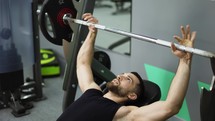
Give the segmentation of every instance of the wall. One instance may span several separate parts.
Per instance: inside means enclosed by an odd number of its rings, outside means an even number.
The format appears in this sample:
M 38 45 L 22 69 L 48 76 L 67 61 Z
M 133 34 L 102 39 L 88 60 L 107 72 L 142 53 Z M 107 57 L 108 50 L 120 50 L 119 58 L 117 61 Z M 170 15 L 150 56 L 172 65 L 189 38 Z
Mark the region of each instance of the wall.
M 215 23 L 215 2 L 211 0 L 160 0 L 134 0 L 132 4 L 132 32 L 138 34 L 146 35 L 152 37 L 174 42 L 173 35 L 180 35 L 180 26 L 190 24 L 192 30 L 197 31 L 197 36 L 195 44 L 195 47 L 201 49 L 213 52 L 214 51 L 213 47 L 215 44 Z M 170 48 L 168 48 L 139 40 L 132 39 L 131 48 L 131 70 L 137 70 L 145 78 L 155 82 L 159 84 L 162 89 L 162 99 L 165 99 L 169 86 L 174 75 L 176 71 L 178 63 L 178 59 L 171 53 Z M 189 121 L 200 121 L 200 98 L 201 92 L 199 87 L 206 85 L 205 87 L 208 87 L 212 78 L 212 70 L 210 64 L 210 60 L 206 58 L 196 55 L 194 55 L 193 59 L 191 76 L 189 88 L 182 109 L 180 113 L 170 120 L 180 120 L 178 119 Z

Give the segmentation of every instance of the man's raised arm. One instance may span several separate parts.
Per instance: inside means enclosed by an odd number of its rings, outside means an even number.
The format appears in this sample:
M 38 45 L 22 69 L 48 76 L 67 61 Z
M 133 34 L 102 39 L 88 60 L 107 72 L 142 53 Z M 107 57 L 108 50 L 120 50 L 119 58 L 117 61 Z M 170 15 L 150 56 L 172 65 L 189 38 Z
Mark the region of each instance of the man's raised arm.
M 192 58 L 192 54 L 190 53 L 177 50 L 173 43 L 171 47 L 174 54 L 179 57 L 179 63 L 177 71 L 175 76 L 170 87 L 170 89 L 166 100 L 169 104 L 174 106 L 174 109 L 176 109 L 176 111 L 179 111 L 183 103 L 187 90 L 190 78 L 191 64 Z M 187 24 L 186 29 L 183 27 L 181 27 L 182 37 L 183 38 L 181 38 L 177 36 L 174 37 L 180 44 L 189 47 L 193 47 L 194 41 L 196 36 L 196 32 L 190 32 L 190 26 L 188 25 Z
M 173 54 L 177 56 L 179 59 L 179 63 L 178 68 L 176 72 L 176 74 L 172 81 L 168 95 L 166 100 L 164 101 L 159 101 L 147 106 L 144 106 L 136 110 L 132 113 L 137 119 L 141 120 L 160 121 L 164 121 L 178 113 L 183 103 L 187 90 L 190 78 L 191 64 L 192 58 L 192 54 L 190 53 L 178 50 L 177 49 L 172 43 L 171 47 Z M 196 34 L 196 32 L 190 32 L 190 27 L 186 25 L 186 30 L 183 26 L 182 28 L 181 26 L 182 38 L 175 36 L 174 38 L 182 45 L 190 47 L 193 47 L 194 42 Z
M 94 46 L 97 33 L 97 29 L 92 26 L 89 27 L 89 32 L 87 36 L 78 53 L 77 60 L 77 74 L 79 85 L 82 91 L 83 92 L 87 90 L 87 89 L 94 88 L 100 90 L 101 90 L 99 86 L 94 82 L 93 74 L 92 72 L 91 65 L 93 57 L 94 51 Z M 91 23 L 98 23 L 98 20 L 95 18 L 89 13 L 85 13 L 84 15 L 83 13 L 83 19 Z

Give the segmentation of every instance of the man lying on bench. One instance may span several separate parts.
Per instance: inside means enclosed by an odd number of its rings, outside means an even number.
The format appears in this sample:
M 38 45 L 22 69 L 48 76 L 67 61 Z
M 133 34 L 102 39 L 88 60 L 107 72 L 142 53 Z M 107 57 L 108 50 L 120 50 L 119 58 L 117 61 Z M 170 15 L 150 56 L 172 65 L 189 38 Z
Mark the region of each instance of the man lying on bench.
M 94 45 L 97 33 L 97 29 L 90 25 L 88 35 L 85 40 L 79 51 L 77 59 L 77 74 L 79 85 L 83 93 L 83 95 L 69 106 L 62 114 L 58 119 L 58 121 L 163 121 L 178 113 L 182 105 L 188 86 L 190 75 L 192 55 L 193 54 L 177 50 L 173 43 L 171 46 L 171 49 L 174 55 L 175 55 L 179 58 L 179 62 L 177 71 L 175 77 L 174 76 L 166 101 L 157 101 L 148 105 L 139 107 L 131 105 L 127 105 L 127 103 L 135 102 L 137 100 L 142 100 L 143 96 L 145 90 L 143 81 L 139 74 L 135 72 L 123 73 L 119 75 L 114 79 L 107 83 L 108 92 L 103 95 L 101 88 L 94 82 L 93 73 L 91 67 L 93 57 L 94 49 Z M 181 27 L 182 35 L 183 39 L 175 35 L 175 39 L 181 44 L 185 46 L 193 47 L 193 44 L 196 34 L 195 32 L 190 33 L 190 26 L 185 27 L 187 28 Z M 89 13 L 83 14 L 83 19 L 92 23 L 98 23 L 98 20 Z

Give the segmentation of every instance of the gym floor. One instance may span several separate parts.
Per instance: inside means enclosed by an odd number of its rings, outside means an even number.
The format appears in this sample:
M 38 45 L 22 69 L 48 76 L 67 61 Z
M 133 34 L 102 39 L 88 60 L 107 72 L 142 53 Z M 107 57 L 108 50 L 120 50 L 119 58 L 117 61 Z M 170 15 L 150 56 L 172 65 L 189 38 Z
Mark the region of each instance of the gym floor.
M 54 121 L 59 117 L 62 112 L 62 108 L 63 94 L 64 92 L 62 88 L 63 82 L 63 73 L 65 65 L 65 62 L 62 47 L 60 46 L 54 45 L 47 41 L 41 33 L 40 34 L 40 42 L 41 48 L 51 48 L 55 52 L 60 63 L 61 68 L 62 72 L 60 76 L 59 77 L 47 78 L 44 79 L 45 85 L 43 88 L 43 94 L 46 99 L 41 101 L 33 102 L 31 103 L 35 106 L 31 109 L 29 109 L 30 114 L 25 116 L 19 117 L 14 117 L 11 113 L 12 110 L 10 108 L 2 109 L 0 111 L 0 121 Z M 107 1 L 102 1 L 102 2 L 98 4 L 95 8 L 94 16 L 95 15 L 100 21 L 100 18 L 104 17 L 104 11 L 106 12 L 105 19 L 107 20 L 108 18 L 112 19 L 111 16 L 113 16 L 112 13 L 116 11 L 116 8 L 114 3 Z M 125 14 L 117 13 L 119 14 L 115 15 L 114 14 L 115 19 L 119 21 L 119 23 L 121 23 L 126 20 L 125 19 L 130 17 L 130 14 Z M 130 24 L 129 24 L 124 23 L 121 27 L 122 29 L 126 28 L 130 28 Z M 102 23 L 106 25 L 104 20 Z M 24 73 L 28 73 L 29 71 L 28 70 Z M 77 95 L 77 96 L 80 95 L 80 91 Z M 111 6 L 113 8 L 111 8 L 107 6 Z

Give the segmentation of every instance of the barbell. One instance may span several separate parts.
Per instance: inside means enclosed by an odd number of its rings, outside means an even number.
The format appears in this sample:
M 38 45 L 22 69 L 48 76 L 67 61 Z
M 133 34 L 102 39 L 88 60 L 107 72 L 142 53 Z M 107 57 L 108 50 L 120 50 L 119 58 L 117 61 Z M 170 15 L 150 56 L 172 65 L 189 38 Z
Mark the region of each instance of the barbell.
M 103 25 L 98 24 L 94 24 L 89 22 L 77 19 L 75 19 L 77 14 L 77 11 L 73 4 L 72 0 L 63 0 L 65 1 L 61 3 L 60 4 L 58 0 L 49 0 L 45 1 L 42 7 L 41 11 L 37 11 L 39 15 L 40 27 L 43 34 L 46 38 L 46 39 L 54 44 L 58 45 L 62 45 L 62 39 L 69 41 L 72 39 L 73 30 L 72 32 L 72 26 L 69 26 L 68 23 L 74 23 L 87 26 L 93 25 L 95 28 L 118 34 L 145 41 L 163 46 L 167 47 L 171 47 L 171 42 L 143 35 L 140 35 L 129 32 L 124 31 L 117 29 L 110 28 Z M 205 57 L 211 58 L 215 58 L 215 53 L 195 48 L 187 47 L 174 43 L 177 49 L 188 52 L 192 53 Z M 46 15 L 48 16 L 53 30 L 53 37 L 49 35 L 49 32 L 47 31 L 46 22 Z
M 127 32 L 122 30 L 110 28 L 103 25 L 98 24 L 94 24 L 89 22 L 77 19 L 72 18 L 71 14 L 66 14 L 63 16 L 63 20 L 65 24 L 68 22 L 70 23 L 71 22 L 82 25 L 89 26 L 93 26 L 98 29 L 114 33 L 126 36 L 137 39 L 145 41 L 156 44 L 161 45 L 167 47 L 171 47 L 171 42 L 170 42 L 163 40 L 150 37 L 142 35 L 135 34 L 130 32 Z M 205 57 L 211 58 L 215 58 L 215 53 L 195 48 L 188 47 L 174 43 L 177 49 L 188 52 L 192 53 Z

